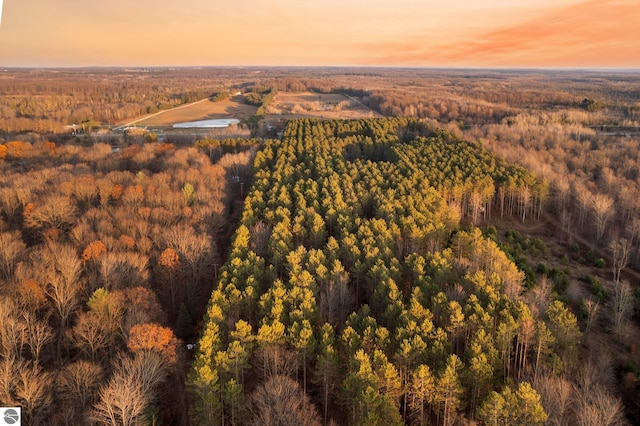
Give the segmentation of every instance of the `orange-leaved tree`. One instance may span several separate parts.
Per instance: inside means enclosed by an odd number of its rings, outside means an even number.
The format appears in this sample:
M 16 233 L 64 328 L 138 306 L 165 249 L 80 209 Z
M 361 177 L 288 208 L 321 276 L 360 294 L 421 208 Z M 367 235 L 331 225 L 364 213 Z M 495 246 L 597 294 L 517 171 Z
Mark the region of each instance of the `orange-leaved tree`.
M 98 240 L 90 243 L 83 252 L 82 257 L 84 261 L 98 260 L 102 254 L 106 253 L 106 247 L 102 241 Z
M 171 329 L 152 323 L 146 323 L 144 324 L 138 324 L 132 327 L 129 332 L 128 348 L 131 352 L 135 353 L 139 351 L 153 351 L 161 353 L 169 363 L 175 363 L 177 359 L 177 348 L 178 342 Z

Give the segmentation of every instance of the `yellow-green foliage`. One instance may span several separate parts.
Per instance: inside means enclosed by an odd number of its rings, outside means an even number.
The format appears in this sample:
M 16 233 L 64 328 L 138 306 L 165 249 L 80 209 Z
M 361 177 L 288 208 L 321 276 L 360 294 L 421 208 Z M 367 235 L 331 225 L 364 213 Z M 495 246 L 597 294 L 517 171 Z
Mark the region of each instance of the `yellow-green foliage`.
M 192 375 L 193 385 L 218 378 L 224 409 L 219 407 L 217 422 L 230 420 L 238 405 L 237 390 L 266 380 L 268 373 L 289 374 L 288 361 L 293 357 L 302 389 L 323 391 L 316 407 L 327 416 L 331 408 L 342 407 L 350 424 L 397 424 L 437 420 L 449 424 L 460 411 L 474 418 L 476 409 L 502 389 L 506 379 L 520 376 L 527 365 L 551 362 L 548 351 L 536 358 L 527 326 L 536 327 L 527 306 L 520 301 L 525 277 L 492 240 L 485 239 L 479 229 L 460 230 L 460 220 L 479 221 L 496 209 L 519 217 L 543 201 L 544 185 L 524 169 L 506 164 L 480 147 L 408 119 L 390 118 L 352 121 L 295 120 L 287 124 L 282 141 L 267 141 L 255 158 L 255 180 L 246 198 L 242 221 L 212 297 Z M 521 418 L 544 419 L 537 405 L 534 413 L 524 413 Z M 528 188 L 531 204 L 521 202 L 521 188 Z M 207 402 L 196 395 L 195 407 L 202 412 Z M 242 364 L 231 363 L 228 354 L 241 354 Z M 563 333 L 571 341 L 570 331 L 552 326 L 555 334 Z M 327 329 L 333 326 L 339 339 L 328 338 Z M 240 323 L 244 339 L 235 339 Z M 248 379 L 243 371 L 255 371 Z

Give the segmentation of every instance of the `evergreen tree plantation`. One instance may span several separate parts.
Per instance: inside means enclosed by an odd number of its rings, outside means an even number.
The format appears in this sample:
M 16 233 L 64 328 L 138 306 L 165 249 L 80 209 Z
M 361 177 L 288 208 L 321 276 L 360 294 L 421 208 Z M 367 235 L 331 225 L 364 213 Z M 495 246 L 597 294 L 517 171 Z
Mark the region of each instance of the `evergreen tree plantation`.
M 255 180 L 245 200 L 240 223 L 207 310 L 188 386 L 193 398 L 190 416 L 197 424 L 252 424 L 451 425 L 474 420 L 482 424 L 547 424 L 549 417 L 535 384 L 567 374 L 579 366 L 579 347 L 582 336 L 576 317 L 564 303 L 549 294 L 539 301 L 525 283 L 525 277 L 492 237 L 473 225 L 486 215 L 512 215 L 521 220 L 538 215 L 547 194 L 547 185 L 520 167 L 506 164 L 478 145 L 460 140 L 444 130 L 432 129 L 412 119 L 388 118 L 347 121 L 298 120 L 289 122 L 281 140 L 268 141 L 254 159 Z

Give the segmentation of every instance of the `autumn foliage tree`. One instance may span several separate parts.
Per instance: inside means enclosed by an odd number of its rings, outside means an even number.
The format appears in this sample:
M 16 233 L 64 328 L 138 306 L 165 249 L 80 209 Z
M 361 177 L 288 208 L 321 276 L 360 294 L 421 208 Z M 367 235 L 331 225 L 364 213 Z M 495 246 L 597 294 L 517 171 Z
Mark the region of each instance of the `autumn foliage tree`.
M 137 324 L 129 330 L 129 337 L 127 343 L 128 349 L 133 353 L 141 351 L 152 351 L 160 353 L 165 358 L 168 363 L 173 364 L 177 361 L 177 348 L 178 342 L 171 329 L 154 324 Z
M 82 252 L 82 259 L 85 261 L 96 261 L 107 251 L 105 245 L 100 241 L 94 241 L 88 245 L 86 249 Z

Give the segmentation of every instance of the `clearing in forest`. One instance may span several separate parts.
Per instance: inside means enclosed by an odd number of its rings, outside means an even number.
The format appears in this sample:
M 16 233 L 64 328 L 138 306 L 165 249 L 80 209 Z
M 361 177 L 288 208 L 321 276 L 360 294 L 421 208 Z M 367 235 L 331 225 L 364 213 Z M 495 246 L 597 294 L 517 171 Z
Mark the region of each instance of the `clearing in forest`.
M 178 107 L 149 117 L 136 123 L 137 125 L 156 126 L 169 126 L 176 123 L 210 119 L 233 118 L 241 120 L 247 119 L 253 115 L 257 108 L 243 103 L 243 96 L 236 96 L 231 98 L 216 102 L 205 100 L 182 107 Z
M 379 115 L 364 105 L 357 99 L 348 95 L 340 94 L 312 93 L 314 92 L 278 92 L 275 98 L 266 111 L 268 117 L 268 121 L 278 118 L 289 120 L 290 119 L 317 117 L 317 118 L 338 119 L 353 119 L 377 117 Z

